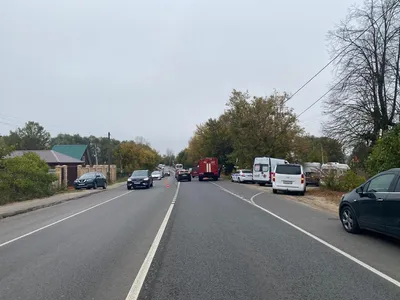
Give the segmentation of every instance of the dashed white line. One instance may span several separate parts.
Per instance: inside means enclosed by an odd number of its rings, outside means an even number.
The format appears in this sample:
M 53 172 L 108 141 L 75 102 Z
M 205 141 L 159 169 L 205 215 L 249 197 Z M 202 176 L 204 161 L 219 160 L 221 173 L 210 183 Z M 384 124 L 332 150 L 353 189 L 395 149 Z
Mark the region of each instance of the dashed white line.
M 67 220 L 100 206 L 131 193 L 133 191 L 130 191 L 115 197 L 107 200 L 98 204 L 92 206 L 88 208 L 76 213 L 64 218 L 52 223 L 32 231 L 0 244 L 0 248 L 19 240 L 26 237 L 43 230 L 50 227 Z
M 253 201 L 249 201 L 240 196 L 236 195 L 237 194 L 231 192 L 225 188 L 217 184 L 212 183 L 220 188 L 224 191 L 248 203 L 249 203 L 263 211 L 278 219 L 283 222 L 299 231 L 329 248 L 361 266 L 373 273 L 399 287 L 400 287 L 400 282 L 389 276 L 369 265 L 351 255 L 344 251 L 336 247 L 322 239 L 305 230 L 300 227 L 281 217 L 259 205 L 254 202 L 254 198 L 260 194 L 257 194 L 252 197 Z
M 180 186 L 180 182 L 178 182 L 176 191 L 172 201 L 168 210 L 153 242 L 141 267 L 136 277 L 126 298 L 126 300 L 136 300 L 139 295 L 148 272 L 155 255 L 155 254 L 167 225 L 169 219 L 175 204 L 179 190 Z

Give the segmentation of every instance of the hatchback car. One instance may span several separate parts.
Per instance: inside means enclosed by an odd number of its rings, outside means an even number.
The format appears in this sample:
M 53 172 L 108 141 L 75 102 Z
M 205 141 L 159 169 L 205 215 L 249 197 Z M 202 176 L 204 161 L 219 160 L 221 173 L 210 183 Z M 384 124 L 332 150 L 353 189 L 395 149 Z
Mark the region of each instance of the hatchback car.
M 385 171 L 376 175 L 357 188 L 347 194 L 343 195 L 339 207 L 339 216 L 344 229 L 350 233 L 358 233 L 362 229 L 370 230 L 395 237 L 400 239 L 400 168 L 396 168 Z
M 161 172 L 159 171 L 153 171 L 151 175 L 152 178 L 157 180 L 161 180 L 162 178 L 163 177 Z
M 305 176 L 302 165 L 296 164 L 277 164 L 272 175 L 272 187 L 273 193 L 277 193 L 277 191 L 292 192 L 296 192 L 302 195 L 304 195 L 306 191 L 306 187 Z
M 178 171 L 177 176 L 177 181 L 181 181 L 185 180 L 187 181 L 191 181 L 191 175 L 188 170 L 182 169 Z

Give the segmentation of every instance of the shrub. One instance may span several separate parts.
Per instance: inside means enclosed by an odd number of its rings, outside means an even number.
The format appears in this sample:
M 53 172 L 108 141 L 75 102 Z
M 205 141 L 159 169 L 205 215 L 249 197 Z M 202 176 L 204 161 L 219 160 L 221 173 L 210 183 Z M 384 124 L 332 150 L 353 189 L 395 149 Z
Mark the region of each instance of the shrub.
M 28 200 L 29 199 L 45 197 L 53 194 L 54 190 L 52 187 L 52 183 L 57 180 L 56 176 L 52 174 L 49 174 L 49 168 L 45 161 L 41 160 L 37 154 L 32 153 L 28 153 L 20 157 L 2 159 L 0 166 L 1 166 L 0 175 L 0 203 L 3 204 L 8 202 Z
M 356 174 L 353 170 L 349 170 L 342 175 L 336 175 L 336 171 L 332 170 L 331 171 L 323 175 L 324 186 L 328 189 L 333 191 L 348 192 L 361 185 L 366 181 L 365 177 Z

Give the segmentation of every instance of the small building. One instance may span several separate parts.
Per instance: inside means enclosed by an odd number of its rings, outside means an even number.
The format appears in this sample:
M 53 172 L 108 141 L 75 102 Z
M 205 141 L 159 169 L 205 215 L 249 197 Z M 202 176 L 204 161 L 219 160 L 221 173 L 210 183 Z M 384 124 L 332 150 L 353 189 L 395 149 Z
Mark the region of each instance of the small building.
M 77 166 L 84 164 L 84 161 L 80 160 L 56 151 L 50 150 L 18 150 L 13 152 L 8 156 L 12 158 L 15 157 L 22 156 L 26 153 L 33 153 L 37 154 L 40 158 L 46 162 L 51 169 L 54 169 L 58 165 L 67 165 L 67 181 L 69 186 L 73 184 L 73 182 L 77 177 Z
M 88 145 L 56 145 L 54 146 L 53 146 L 52 150 L 58 152 L 76 159 L 84 162 L 85 165 L 92 165 L 91 156 L 90 154 Z

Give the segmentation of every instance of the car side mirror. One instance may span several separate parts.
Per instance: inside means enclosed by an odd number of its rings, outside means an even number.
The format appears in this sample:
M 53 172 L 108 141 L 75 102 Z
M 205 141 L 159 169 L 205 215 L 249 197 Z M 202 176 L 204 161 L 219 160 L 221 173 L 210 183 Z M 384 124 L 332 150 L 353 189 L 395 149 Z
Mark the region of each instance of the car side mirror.
M 361 195 L 363 194 L 363 187 L 361 186 L 356 189 L 356 193 L 357 193 Z

